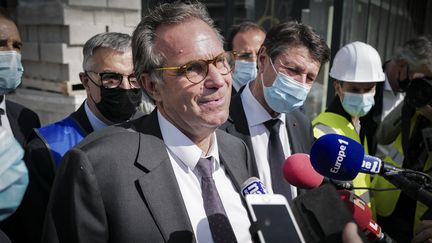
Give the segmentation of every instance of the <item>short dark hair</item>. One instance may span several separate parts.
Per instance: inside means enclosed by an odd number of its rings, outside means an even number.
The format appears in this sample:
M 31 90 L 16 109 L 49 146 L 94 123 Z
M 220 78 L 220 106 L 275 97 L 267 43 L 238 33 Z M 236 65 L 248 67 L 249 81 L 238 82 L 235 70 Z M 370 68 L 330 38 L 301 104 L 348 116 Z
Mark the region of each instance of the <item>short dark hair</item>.
M 227 44 L 228 50 L 232 50 L 233 46 L 233 41 L 235 37 L 238 33 L 250 31 L 260 31 L 265 34 L 266 32 L 262 27 L 255 23 L 250 21 L 246 21 L 239 24 L 231 26 L 230 32 L 228 38 Z
M 162 82 L 162 71 L 155 71 L 155 68 L 159 67 L 166 61 L 165 58 L 160 51 L 155 49 L 156 32 L 158 27 L 164 24 L 182 24 L 193 19 L 201 20 L 214 30 L 222 46 L 223 43 L 223 38 L 219 31 L 216 28 L 204 4 L 198 2 L 184 3 L 180 1 L 175 1 L 172 3 L 164 3 L 157 6 L 151 10 L 146 14 L 138 25 L 133 33 L 132 40 L 133 61 L 135 70 L 136 77 L 140 80 L 142 74 L 146 72 L 150 73 L 153 82 L 158 83 Z
M 289 21 L 277 25 L 271 28 L 268 32 L 264 41 L 263 45 L 266 49 L 266 52 L 270 57 L 273 60 L 288 48 L 292 46 L 298 45 L 302 45 L 306 47 L 310 52 L 315 59 L 320 62 L 321 66 L 325 63 L 329 61 L 330 55 L 330 50 L 326 43 L 324 39 L 319 35 L 308 25 L 294 21 Z
M 7 9 L 0 7 L 0 18 L 3 18 L 12 22 L 16 25 L 16 21 L 15 20 L 11 15 Z

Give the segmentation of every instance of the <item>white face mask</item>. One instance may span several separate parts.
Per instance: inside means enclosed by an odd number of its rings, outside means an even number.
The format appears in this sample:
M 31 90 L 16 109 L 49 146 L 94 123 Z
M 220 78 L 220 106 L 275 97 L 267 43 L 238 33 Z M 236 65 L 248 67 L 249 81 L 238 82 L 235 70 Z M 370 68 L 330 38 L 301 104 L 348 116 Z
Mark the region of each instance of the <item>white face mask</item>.
M 265 99 L 269 106 L 275 111 L 279 113 L 288 113 L 292 111 L 301 107 L 306 99 L 311 87 L 307 85 L 303 85 L 292 78 L 280 72 L 277 72 L 270 58 L 270 62 L 274 70 L 277 74 L 272 86 L 268 87 L 264 86 L 262 72 L 261 75 L 261 80 Z
M 21 78 L 24 70 L 21 61 L 21 55 L 15 51 L 0 51 L 0 96 L 16 89 L 21 82 Z
M 236 60 L 235 63 L 235 68 L 233 76 L 233 86 L 237 92 L 242 86 L 243 86 L 249 82 L 250 81 L 256 79 L 257 75 L 257 67 L 256 69 L 257 63 L 255 62 Z
M 0 221 L 4 220 L 14 212 L 20 204 L 26 190 L 29 180 L 28 175 L 28 171 L 23 160 L 24 152 L 20 145 L 13 136 L 13 135 L 0 126 L 0 179 L 0 208 L 2 209 L 0 212 Z
M 348 92 L 344 92 L 344 97 L 342 101 L 342 105 L 345 111 L 349 114 L 354 117 L 361 117 L 366 115 L 371 109 L 375 103 L 374 104 L 374 99 L 375 91 L 371 92 L 361 94 Z

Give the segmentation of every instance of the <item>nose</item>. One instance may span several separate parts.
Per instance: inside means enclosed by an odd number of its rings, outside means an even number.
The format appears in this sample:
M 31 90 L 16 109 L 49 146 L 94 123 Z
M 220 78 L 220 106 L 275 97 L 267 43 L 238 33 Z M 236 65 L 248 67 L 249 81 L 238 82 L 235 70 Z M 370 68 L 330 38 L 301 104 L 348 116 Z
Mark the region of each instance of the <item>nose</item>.
M 308 84 L 307 81 L 307 74 L 297 74 L 299 75 L 295 75 L 295 77 L 293 77 L 296 81 L 300 83 L 305 85 Z
M 205 80 L 204 81 L 204 86 L 207 88 L 219 88 L 223 87 L 226 82 L 227 79 L 229 79 L 230 84 L 232 80 L 231 75 L 231 73 L 225 74 L 227 75 L 222 75 L 218 69 L 212 64 L 210 64 L 208 68 L 208 74 Z
M 130 89 L 132 88 L 128 79 L 128 76 L 124 75 L 122 76 L 122 80 L 119 87 L 125 89 Z

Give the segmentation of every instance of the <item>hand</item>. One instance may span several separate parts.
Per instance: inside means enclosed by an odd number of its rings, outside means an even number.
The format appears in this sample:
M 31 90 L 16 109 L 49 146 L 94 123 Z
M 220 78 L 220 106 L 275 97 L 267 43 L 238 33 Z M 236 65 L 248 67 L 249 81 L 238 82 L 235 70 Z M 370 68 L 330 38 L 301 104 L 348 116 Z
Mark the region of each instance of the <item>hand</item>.
M 432 220 L 423 220 L 419 225 L 416 230 L 414 238 L 412 239 L 412 243 L 429 242 L 431 242 L 432 243 Z
M 342 240 L 343 243 L 363 243 L 363 242 L 358 233 L 356 224 L 352 222 L 348 222 L 350 223 L 347 223 L 343 231 Z

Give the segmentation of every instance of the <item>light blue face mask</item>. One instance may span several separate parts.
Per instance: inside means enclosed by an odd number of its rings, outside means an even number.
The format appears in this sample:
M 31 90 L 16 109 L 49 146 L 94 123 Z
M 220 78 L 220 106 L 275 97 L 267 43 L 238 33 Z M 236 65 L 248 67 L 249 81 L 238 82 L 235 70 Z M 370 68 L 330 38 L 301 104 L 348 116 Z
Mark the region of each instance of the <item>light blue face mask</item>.
M 0 95 L 2 95 L 12 91 L 16 89 L 21 82 L 21 78 L 24 70 L 21 61 L 21 55 L 15 51 L 0 51 Z
M 23 150 L 20 145 L 12 135 L 0 126 L 0 203 L 0 221 L 4 220 L 14 212 L 20 204 L 26 190 L 29 181 L 27 169 L 22 159 L 24 154 Z
M 253 62 L 237 60 L 235 62 L 235 68 L 233 76 L 233 85 L 236 91 L 237 91 L 243 86 L 250 81 L 256 79 L 257 75 L 257 67 L 256 69 L 257 63 Z
M 371 109 L 375 103 L 374 102 L 374 98 L 375 92 L 370 92 L 361 94 L 348 92 L 344 92 L 344 97 L 342 101 L 342 105 L 345 111 L 349 114 L 354 117 L 361 117 L 366 115 Z
M 263 82 L 263 76 L 261 72 L 261 80 L 263 88 L 264 96 L 267 103 L 275 112 L 282 113 L 288 113 L 292 111 L 301 107 L 306 99 L 311 87 L 307 85 L 303 85 L 292 78 L 280 72 L 277 72 L 273 65 L 273 64 L 270 58 L 270 62 L 277 75 L 271 87 L 266 87 Z

